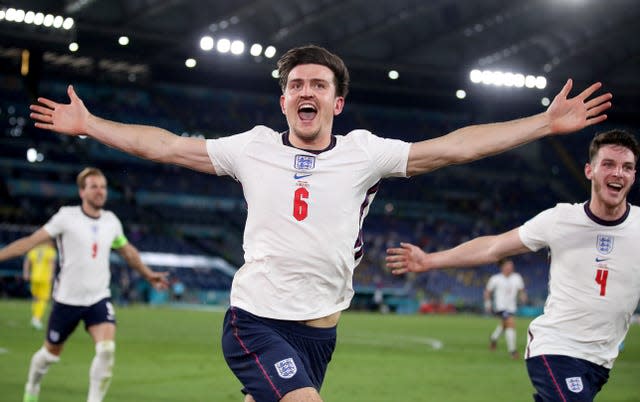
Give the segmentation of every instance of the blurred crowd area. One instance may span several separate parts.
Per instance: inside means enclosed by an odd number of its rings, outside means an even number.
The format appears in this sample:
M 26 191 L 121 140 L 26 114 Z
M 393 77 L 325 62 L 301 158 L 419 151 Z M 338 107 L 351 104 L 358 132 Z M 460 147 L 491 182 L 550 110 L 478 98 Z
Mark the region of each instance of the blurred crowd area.
M 61 206 L 79 204 L 74 176 L 85 166 L 96 166 L 104 171 L 109 181 L 109 208 L 122 219 L 127 236 L 141 251 L 219 257 L 238 268 L 242 263 L 242 233 L 247 212 L 240 185 L 227 177 L 215 177 L 173 166 L 161 165 L 137 159 L 88 139 L 65 137 L 34 128 L 28 116 L 32 100 L 19 77 L 0 75 L 0 246 L 42 226 Z M 539 212 L 560 202 L 584 202 L 589 196 L 589 184 L 583 174 L 588 144 L 594 133 L 615 127 L 607 123 L 571 136 L 549 138 L 471 164 L 450 167 L 415 178 L 384 180 L 363 227 L 365 255 L 354 275 L 354 287 L 364 295 L 374 294 L 377 289 L 424 303 L 445 303 L 462 309 L 481 306 L 482 291 L 489 276 L 498 271 L 494 265 L 475 269 L 441 270 L 419 275 L 393 276 L 384 269 L 385 249 L 402 241 L 414 242 L 429 251 L 447 248 L 479 235 L 494 234 L 520 225 Z M 245 131 L 260 123 L 282 132 L 287 126 L 279 107 L 276 87 L 272 96 L 247 92 L 158 84 L 142 87 L 82 82 L 73 82 L 76 91 L 94 115 L 125 122 L 156 125 L 180 135 L 215 138 Z M 436 110 L 349 103 L 334 125 L 335 134 L 345 134 L 352 128 L 365 128 L 380 136 L 415 141 L 436 137 L 469 124 L 482 123 L 484 117 L 463 113 L 441 113 Z M 175 289 L 168 296 L 174 300 L 203 301 L 202 292 L 227 292 L 231 282 L 230 274 L 212 268 L 153 267 L 170 270 Z M 547 294 L 548 261 L 544 251 L 516 258 L 516 270 L 523 275 L 532 304 L 541 305 Z M 151 290 L 115 257 L 112 262 L 114 291 L 122 301 L 149 301 Z M 0 264 L 0 291 L 4 296 L 27 297 L 26 286 L 20 281 L 21 261 L 16 259 Z M 65 102 L 67 82 L 41 81 L 38 95 Z M 629 200 L 638 205 L 637 185 Z M 27 161 L 27 150 L 31 150 L 34 162 Z

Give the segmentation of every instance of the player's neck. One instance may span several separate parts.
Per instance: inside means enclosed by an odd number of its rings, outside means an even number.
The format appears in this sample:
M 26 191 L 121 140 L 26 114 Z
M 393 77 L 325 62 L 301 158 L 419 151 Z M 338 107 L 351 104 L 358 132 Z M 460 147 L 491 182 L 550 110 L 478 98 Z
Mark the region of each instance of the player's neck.
M 101 214 L 102 209 L 100 208 L 96 208 L 91 206 L 86 203 L 83 203 L 81 207 L 84 214 L 90 217 L 95 218 L 99 218 Z
M 627 211 L 627 203 L 625 198 L 621 203 L 614 205 L 608 205 L 600 200 L 596 197 L 592 197 L 589 203 L 589 209 L 593 215 L 600 219 L 607 221 L 613 221 L 621 219 Z

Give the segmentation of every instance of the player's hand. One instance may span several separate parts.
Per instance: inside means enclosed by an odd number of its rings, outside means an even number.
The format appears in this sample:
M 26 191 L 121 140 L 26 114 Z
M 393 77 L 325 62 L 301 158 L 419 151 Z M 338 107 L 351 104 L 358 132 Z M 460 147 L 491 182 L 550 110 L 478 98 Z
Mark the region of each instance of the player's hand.
M 158 272 L 152 271 L 149 275 L 147 279 L 152 285 L 155 289 L 160 290 L 166 290 L 169 286 L 169 282 L 167 278 L 169 274 L 168 272 Z
M 39 103 L 30 105 L 30 116 L 35 122 L 35 126 L 42 129 L 51 130 L 60 133 L 73 136 L 86 134 L 90 115 L 82 100 L 77 96 L 72 86 L 69 84 L 67 92 L 70 99 L 70 104 L 64 104 L 58 103 L 46 98 L 40 97 L 37 99 Z
M 399 248 L 387 248 L 387 255 L 385 259 L 387 268 L 389 268 L 394 275 L 400 275 L 409 272 L 420 272 L 428 270 L 427 261 L 427 254 L 418 247 L 412 244 L 401 242 Z
M 570 78 L 561 90 L 556 96 L 546 112 L 548 116 L 551 132 L 557 134 L 564 134 L 574 132 L 606 120 L 607 115 L 602 113 L 611 107 L 612 93 L 607 93 L 588 100 L 597 90 L 601 88 L 602 84 L 598 82 L 591 85 L 578 95 L 572 98 L 568 98 L 569 93 L 572 89 L 573 83 Z

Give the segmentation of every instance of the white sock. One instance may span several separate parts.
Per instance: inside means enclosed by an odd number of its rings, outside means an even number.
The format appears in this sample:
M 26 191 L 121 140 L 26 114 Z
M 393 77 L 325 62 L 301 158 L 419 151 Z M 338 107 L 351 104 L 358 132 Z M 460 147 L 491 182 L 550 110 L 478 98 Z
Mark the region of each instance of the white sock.
M 497 341 L 501 335 L 503 331 L 503 329 L 502 324 L 499 324 L 495 329 L 491 335 L 490 339 L 493 341 Z
M 36 351 L 31 360 L 27 382 L 25 386 L 25 391 L 30 394 L 36 395 L 39 394 L 41 380 L 48 370 L 50 365 L 59 361 L 60 357 L 52 354 L 43 346 L 37 351 Z
M 510 353 L 512 353 L 516 351 L 516 333 L 515 328 L 507 328 L 505 332 L 505 336 L 506 340 L 507 348 Z
M 115 360 L 115 342 L 111 340 L 107 341 L 101 341 L 96 343 L 96 354 L 92 362 L 90 370 L 90 384 L 87 402 L 101 402 L 106 394 L 111 381 L 113 368 Z

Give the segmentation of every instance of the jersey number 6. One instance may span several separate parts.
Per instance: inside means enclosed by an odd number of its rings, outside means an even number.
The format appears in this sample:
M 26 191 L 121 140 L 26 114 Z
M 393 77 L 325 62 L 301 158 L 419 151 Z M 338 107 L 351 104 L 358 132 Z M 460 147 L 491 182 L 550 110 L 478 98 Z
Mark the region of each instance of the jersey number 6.
M 309 193 L 307 189 L 303 187 L 298 187 L 294 193 L 293 208 L 293 215 L 296 220 L 301 221 L 307 217 L 308 213 L 308 204 L 304 200 L 308 199 Z

